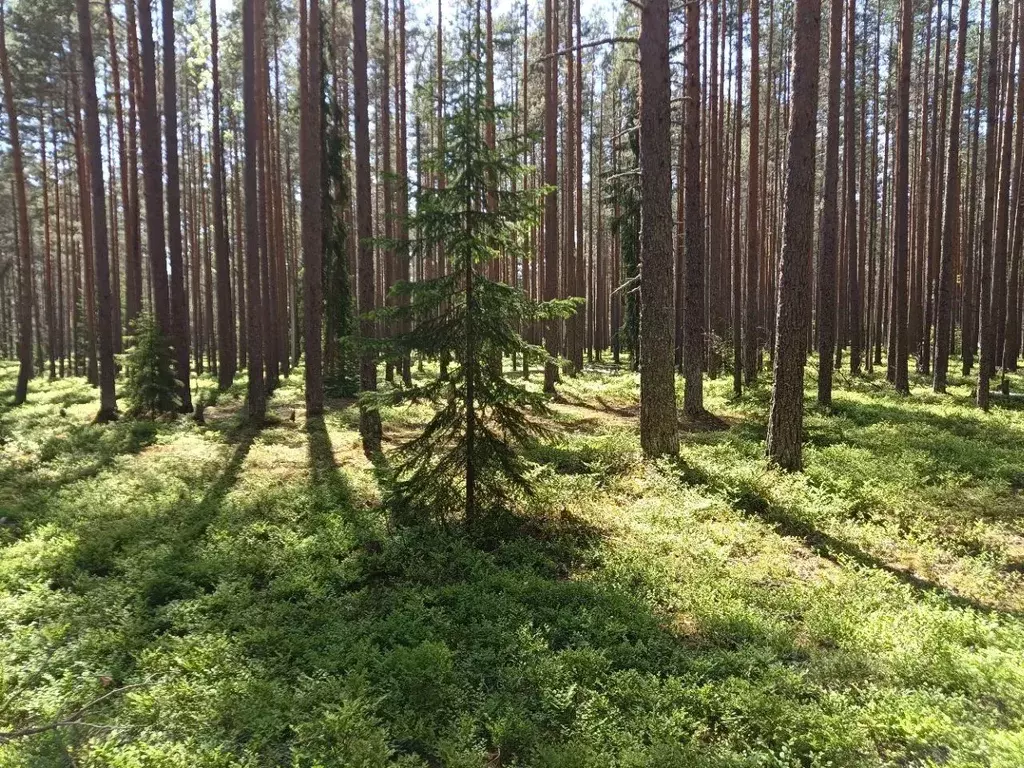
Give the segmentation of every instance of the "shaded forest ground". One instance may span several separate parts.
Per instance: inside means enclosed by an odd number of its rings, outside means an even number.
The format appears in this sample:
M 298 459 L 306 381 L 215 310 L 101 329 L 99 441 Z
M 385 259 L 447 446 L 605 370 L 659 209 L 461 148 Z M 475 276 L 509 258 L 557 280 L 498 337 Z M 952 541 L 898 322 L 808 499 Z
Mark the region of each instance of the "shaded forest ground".
M 909 399 L 898 398 L 877 379 L 839 379 L 833 416 L 809 412 L 805 473 L 789 475 L 767 470 L 761 457 L 769 395 L 764 384 L 732 402 L 727 377 L 710 383 L 708 405 L 730 428 L 683 435 L 680 460 L 649 464 L 639 458 L 635 375 L 597 367 L 564 385 L 556 410 L 559 440 L 534 449 L 536 495 L 521 516 L 497 520 L 474 542 L 441 527 L 388 531 L 372 469 L 362 456 L 352 404 L 330 402 L 326 418 L 305 423 L 299 370 L 276 391 L 270 423 L 257 433 L 240 423 L 241 383 L 206 409 L 206 422 L 91 424 L 99 396 L 81 380 L 32 381 L 29 405 L 0 413 L 0 732 L 69 718 L 77 723 L 0 745 L 0 766 L 521 766 L 1018 766 L 1024 763 L 1024 408 L 1000 400 L 987 415 L 971 406 L 968 381 L 955 381 L 949 396 L 935 396 L 918 380 Z M 424 422 L 422 408 L 386 412 L 385 432 L 393 441 Z M 17 369 L 1 365 L 0 392 L 7 403 Z M 139 684 L 78 713 L 80 706 L 128 684 Z

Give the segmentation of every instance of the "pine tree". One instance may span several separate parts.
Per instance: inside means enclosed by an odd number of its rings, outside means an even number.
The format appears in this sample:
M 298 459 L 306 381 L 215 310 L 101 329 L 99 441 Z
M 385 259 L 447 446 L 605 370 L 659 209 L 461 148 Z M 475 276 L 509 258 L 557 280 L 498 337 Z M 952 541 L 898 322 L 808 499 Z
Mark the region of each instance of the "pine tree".
M 401 519 L 448 519 L 462 513 L 468 526 L 482 513 L 506 505 L 517 492 L 528 493 L 527 465 L 516 449 L 542 434 L 543 429 L 527 413 L 546 414 L 545 397 L 509 381 L 490 362 L 500 354 L 547 362 L 547 351 L 524 340 L 519 329 L 533 320 L 568 316 L 574 304 L 570 300 L 536 304 L 522 290 L 490 278 L 488 268 L 500 254 L 525 255 L 526 233 L 539 219 L 541 190 L 512 184 L 524 178 L 522 137 L 504 137 L 491 145 L 480 127 L 507 112 L 487 105 L 479 53 L 468 36 L 466 56 L 456 68 L 455 106 L 445 125 L 444 152 L 425 163 L 429 171 L 446 176 L 447 185 L 419 189 L 414 212 L 406 221 L 412 239 L 404 244 L 413 256 L 428 253 L 444 241 L 450 268 L 446 273 L 422 281 L 397 283 L 394 291 L 409 298 L 408 306 L 392 306 L 382 314 L 415 320 L 412 329 L 396 338 L 399 354 L 413 350 L 434 359 L 447 355 L 453 363 L 447 380 L 439 379 L 366 398 L 373 404 L 428 401 L 437 406 L 435 415 L 422 433 L 402 446 L 393 473 L 392 500 Z
M 173 414 L 181 407 L 180 384 L 175 378 L 172 368 L 171 351 L 169 343 L 151 314 L 141 313 L 132 323 L 132 342 L 127 352 L 123 355 L 124 373 L 123 396 L 127 407 L 126 412 L 129 416 L 151 418 L 164 414 Z

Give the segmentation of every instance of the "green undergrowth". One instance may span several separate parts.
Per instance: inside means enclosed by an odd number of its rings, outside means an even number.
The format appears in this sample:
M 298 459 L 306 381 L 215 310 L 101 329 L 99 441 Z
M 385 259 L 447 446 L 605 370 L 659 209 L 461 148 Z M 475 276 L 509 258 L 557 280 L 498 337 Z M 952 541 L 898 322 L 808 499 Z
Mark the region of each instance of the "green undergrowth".
M 0 745 L 0 767 L 176 768 L 446 766 L 1020 766 L 1024 758 L 1024 408 L 999 397 L 988 415 L 971 406 L 969 380 L 955 381 L 948 396 L 931 395 L 923 379 L 902 399 L 876 377 L 838 378 L 833 412 L 813 410 L 814 367 L 809 368 L 804 472 L 789 475 L 768 469 L 762 458 L 769 390 L 763 382 L 735 400 L 726 377 L 708 383 L 707 405 L 728 428 L 704 432 L 682 423 L 679 460 L 646 462 L 639 453 L 636 374 L 595 365 L 579 378 L 566 378 L 553 408 L 557 439 L 530 449 L 535 496 L 513 515 L 496 516 L 470 539 L 457 528 L 389 529 L 371 467 L 362 455 L 352 402 L 331 402 L 324 419 L 305 420 L 299 369 L 274 394 L 266 427 L 252 430 L 240 419 L 242 380 L 227 394 L 206 393 L 204 419 L 92 425 L 99 398 L 81 379 L 31 382 L 29 404 L 0 413 L 0 732 L 70 720 L 75 722 Z M 384 413 L 386 448 L 418 428 L 430 412 L 419 406 Z M 0 390 L 12 388 L 16 367 L 1 365 Z

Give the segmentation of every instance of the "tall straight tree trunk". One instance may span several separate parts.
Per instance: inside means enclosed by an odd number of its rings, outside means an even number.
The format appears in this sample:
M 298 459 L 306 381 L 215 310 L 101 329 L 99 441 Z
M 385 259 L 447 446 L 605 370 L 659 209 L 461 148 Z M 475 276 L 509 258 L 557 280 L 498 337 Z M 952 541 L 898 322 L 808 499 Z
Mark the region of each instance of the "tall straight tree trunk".
M 674 322 L 673 283 L 665 277 L 673 272 L 671 192 L 671 132 L 669 42 L 669 0 L 647 0 L 641 13 L 640 52 L 640 184 L 641 225 L 640 392 L 640 438 L 644 454 L 650 457 L 677 454 L 678 445 L 674 374 Z
M 900 53 L 897 91 L 896 166 L 893 195 L 894 199 L 894 216 L 892 274 L 890 282 L 892 297 L 890 322 L 893 328 L 889 335 L 893 343 L 889 353 L 893 381 L 896 391 L 902 394 L 909 394 L 908 359 L 907 274 L 909 249 L 909 184 L 910 120 L 909 113 L 911 60 L 913 53 L 913 13 L 912 0 L 902 0 L 900 31 Z
M 830 9 L 828 91 L 823 199 L 817 265 L 817 348 L 819 359 L 817 394 L 818 405 L 824 408 L 831 408 L 832 398 L 833 367 L 836 341 L 836 271 L 838 249 L 838 205 L 840 122 L 840 93 L 842 38 L 844 0 L 831 0 Z
M 225 205 L 226 200 L 223 140 L 221 126 L 221 98 L 219 68 L 219 48 L 216 0 L 210 0 L 212 100 L 212 204 L 217 291 L 217 334 L 219 342 L 219 359 L 218 386 L 222 391 L 231 386 L 235 376 L 237 359 L 230 278 L 231 264 Z
M 26 401 L 28 380 L 32 377 L 32 359 L 31 348 L 32 328 L 31 253 L 25 173 L 12 78 L 6 43 L 6 31 L 5 10 L 0 0 L 0 74 L 3 80 L 5 106 L 8 120 L 7 128 L 11 151 L 14 178 L 13 182 L 17 212 L 17 243 L 19 274 L 18 324 L 19 330 L 18 352 L 20 364 L 15 393 L 14 405 L 20 405 Z
M 732 329 L 733 355 L 733 389 L 735 396 L 739 397 L 742 393 L 743 355 L 742 321 L 743 317 L 744 265 L 745 260 L 743 250 L 740 224 L 741 192 L 740 172 L 742 143 L 743 85 L 742 41 L 743 35 L 743 11 L 742 0 L 737 0 L 737 33 L 735 77 L 736 91 L 735 111 L 736 117 L 733 133 L 733 144 L 734 148 L 732 161 L 733 177 L 732 221 L 733 236 L 731 280 L 732 288 Z
M 747 253 L 746 258 L 744 344 L 743 358 L 744 380 L 748 385 L 756 380 L 758 371 L 758 281 L 762 244 L 761 240 L 760 159 L 760 35 L 759 0 L 751 0 L 750 17 L 750 48 L 751 54 L 750 77 L 750 117 L 748 153 Z
M 988 410 L 990 380 L 994 365 L 994 347 L 995 337 L 991 314 L 993 233 L 996 194 L 999 68 L 998 54 L 999 14 L 999 0 L 992 0 L 990 15 L 991 40 L 989 50 L 987 92 L 986 135 L 984 195 L 979 263 L 980 299 L 978 309 L 981 345 L 981 355 L 977 393 L 977 404 L 984 410 Z
M 786 193 L 778 291 L 775 347 L 773 359 L 773 382 L 766 450 L 769 460 L 783 469 L 798 470 L 802 464 L 804 362 L 808 311 L 806 299 L 809 280 L 809 261 L 813 240 L 813 215 L 821 19 L 820 0 L 796 0 L 789 135 L 789 153 L 786 165 Z
M 40 184 L 42 188 L 43 206 L 44 253 L 45 306 L 47 333 L 47 347 L 49 366 L 49 377 L 52 381 L 56 376 L 56 316 L 54 304 L 54 278 L 50 224 L 49 185 L 47 166 L 47 151 L 45 118 L 41 111 L 39 125 L 40 153 Z
M 685 71 L 684 114 L 683 139 L 686 143 L 685 156 L 685 255 L 683 369 L 685 384 L 683 410 L 687 419 L 698 419 L 704 415 L 702 374 L 705 337 L 704 246 L 703 202 L 700 175 L 701 133 L 700 58 L 700 3 L 689 3 L 686 7 L 686 28 L 684 46 Z
M 264 380 L 263 350 L 262 303 L 260 280 L 260 262 L 258 228 L 258 192 L 257 175 L 260 113 L 256 100 L 256 54 L 255 28 L 256 4 L 262 0 L 243 0 L 243 95 L 244 117 L 244 204 L 246 267 L 246 296 L 239 299 L 247 299 L 246 316 L 248 372 L 247 407 L 249 420 L 257 424 L 264 419 L 266 408 L 266 392 Z
M 71 106 L 73 111 L 74 139 L 78 188 L 79 221 L 81 229 L 82 270 L 84 301 L 83 311 L 88 346 L 86 368 L 86 375 L 90 385 L 98 385 L 98 374 L 94 267 L 92 223 L 88 160 L 85 148 L 85 130 L 81 119 L 80 74 L 77 68 L 71 70 Z
M 1001 359 L 1004 372 L 1017 370 L 1017 360 L 1020 349 L 1021 318 L 1020 313 L 1020 276 L 1022 252 L 1024 248 L 1024 203 L 1020 197 L 1024 188 L 1024 42 L 1019 41 L 1018 76 L 1022 78 L 1017 87 L 1017 116 L 1014 128 L 1015 136 L 1013 183 L 1011 198 L 1014 202 L 1012 244 L 1008 264 L 1005 333 Z M 1009 393 L 1009 381 L 1004 375 L 1002 381 L 1004 395 Z
M 1007 296 L 1007 268 L 1010 230 L 1012 223 L 1010 216 L 1010 193 L 1011 189 L 1013 129 L 1015 98 L 1015 69 L 1013 65 L 1016 51 L 1019 25 L 1019 4 L 1015 4 L 1010 42 L 1005 61 L 1005 78 L 1004 115 L 1001 133 L 995 243 L 992 270 L 990 309 L 991 343 L 988 356 L 989 376 L 995 375 L 997 365 L 1001 362 L 1005 331 Z
M 545 60 L 544 153 L 544 182 L 551 189 L 545 197 L 543 222 L 544 240 L 544 300 L 552 300 L 558 297 L 559 273 L 558 200 L 557 190 L 558 176 L 557 146 L 556 142 L 558 101 L 557 82 L 558 61 L 555 55 L 558 45 L 557 0 L 545 0 Z M 547 320 L 544 333 L 546 350 L 552 358 L 557 357 L 561 352 L 559 326 L 556 320 Z M 552 359 L 545 364 L 544 392 L 553 393 L 559 378 L 558 366 Z
M 140 106 L 140 135 L 142 147 L 144 189 L 147 232 L 147 250 L 149 254 L 154 313 L 159 329 L 166 339 L 171 340 L 171 321 L 166 262 L 166 246 L 163 207 L 163 166 L 161 158 L 161 141 L 157 101 L 155 50 L 153 35 L 151 0 L 139 0 L 138 11 L 142 72 L 142 100 Z
M 947 384 L 948 365 L 952 336 L 952 302 L 955 234 L 961 214 L 960 205 L 960 126 L 962 114 L 962 95 L 966 54 L 969 0 L 961 0 L 956 60 L 952 91 L 951 115 L 950 119 L 946 168 L 944 219 L 936 298 L 936 329 L 934 343 L 933 387 L 936 393 L 944 392 Z
M 174 18 L 174 0 L 162 0 L 163 20 L 163 90 L 166 164 L 166 187 L 168 250 L 170 267 L 171 334 L 176 360 L 176 373 L 180 383 L 181 411 L 187 413 L 192 411 L 190 380 L 190 366 L 188 345 L 189 333 L 189 322 L 185 286 L 182 237 L 180 178 L 178 151 L 177 89 Z
M 846 68 L 844 120 L 844 150 L 846 198 L 846 252 L 848 307 L 847 330 L 850 346 L 850 374 L 859 374 L 861 367 L 861 313 L 859 249 L 858 250 L 856 147 L 855 127 L 856 123 L 855 106 L 855 33 L 856 29 L 855 2 L 851 0 L 847 5 L 846 44 Z
M 141 310 L 141 269 L 135 269 L 138 265 L 137 258 L 141 252 L 137 243 L 138 233 L 138 222 L 137 213 L 133 211 L 131 190 L 129 183 L 129 152 L 126 135 L 121 87 L 120 67 L 117 49 L 111 0 L 104 0 L 110 63 L 118 138 L 121 205 L 124 217 L 125 249 L 125 299 L 124 330 L 130 334 L 131 325 Z M 133 4 L 133 0 L 126 0 L 126 6 Z
M 360 336 L 371 341 L 375 333 L 374 322 L 365 316 L 373 309 L 375 283 L 372 236 L 369 123 L 368 109 L 366 5 L 364 0 L 352 0 L 355 131 L 357 232 L 358 242 L 358 310 L 360 314 Z M 360 405 L 360 431 L 365 452 L 372 457 L 380 453 L 382 428 L 378 409 Z M 360 388 L 364 391 L 375 391 L 377 387 L 377 364 L 375 352 L 368 345 L 360 355 Z
M 304 262 L 304 328 L 306 361 L 305 374 L 305 396 L 307 417 L 320 415 L 323 411 L 322 330 L 323 318 L 322 243 L 321 164 L 321 80 L 320 19 L 319 0 L 309 0 L 308 18 L 302 28 L 300 88 L 302 102 L 300 115 L 301 119 L 302 217 L 302 246 Z M 301 16 L 306 16 L 304 0 L 300 0 Z
M 978 326 L 977 287 L 977 271 L 979 256 L 976 237 L 978 188 L 977 175 L 981 113 L 985 56 L 986 0 L 981 0 L 978 53 L 974 87 L 975 96 L 970 141 L 970 157 L 968 179 L 967 225 L 964 229 L 964 237 L 962 245 L 963 261 L 963 285 L 961 293 L 961 344 L 962 374 L 967 377 L 973 368 L 977 346 Z
M 90 177 L 94 267 L 94 280 L 98 301 L 97 343 L 101 402 L 97 421 L 103 423 L 116 417 L 114 346 L 113 334 L 120 329 L 114 329 L 108 255 L 108 237 L 100 128 L 90 10 L 88 0 L 76 0 L 79 30 L 79 47 L 81 59 L 85 118 L 84 125 Z

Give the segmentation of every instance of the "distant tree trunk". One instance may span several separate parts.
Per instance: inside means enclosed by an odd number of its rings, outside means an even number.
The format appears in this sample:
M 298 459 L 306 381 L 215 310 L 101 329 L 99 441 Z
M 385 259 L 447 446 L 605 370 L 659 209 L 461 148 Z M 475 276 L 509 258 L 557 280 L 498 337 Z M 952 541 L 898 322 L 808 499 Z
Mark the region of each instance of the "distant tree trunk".
M 951 117 L 949 125 L 948 152 L 946 165 L 945 198 L 945 209 L 936 299 L 936 328 L 934 344 L 933 388 L 936 393 L 945 392 L 952 335 L 952 300 L 954 261 L 954 237 L 962 212 L 960 208 L 960 126 L 962 114 L 962 97 L 967 41 L 969 0 L 961 0 L 955 70 L 952 91 Z
M 407 102 L 407 94 L 406 79 L 407 75 L 406 8 L 406 0 L 398 0 L 398 64 L 396 68 L 396 98 L 398 113 L 398 134 L 396 139 L 397 173 L 399 181 L 398 196 L 398 236 L 401 242 L 408 239 L 408 231 L 406 221 L 408 214 L 408 197 Z M 399 361 L 401 378 L 406 386 L 412 386 L 410 354 L 406 351 L 402 353 Z M 398 278 L 406 282 L 410 280 L 410 258 L 403 254 L 398 265 Z M 409 319 L 401 319 L 398 332 L 405 334 L 409 331 Z M 408 303 L 408 296 L 402 295 L 399 299 L 400 304 L 404 305 Z
M 133 212 L 131 192 L 129 184 L 129 150 L 127 143 L 122 100 L 119 57 L 117 51 L 113 13 L 110 0 L 104 0 L 111 72 L 118 139 L 121 205 L 124 216 L 125 250 L 125 298 L 124 331 L 130 334 L 132 322 L 141 310 L 141 270 L 136 270 L 137 263 L 136 258 L 140 253 L 136 240 L 138 236 L 138 218 Z M 126 0 L 126 14 L 128 5 L 132 5 L 134 0 Z
M 671 190 L 671 127 L 669 49 L 669 0 L 648 0 L 642 9 L 640 39 L 640 204 L 641 209 L 640 410 L 640 438 L 644 454 L 653 457 L 678 454 L 678 444 L 674 373 L 674 322 L 673 281 L 665 278 L 673 269 Z
M 557 145 L 558 79 L 558 60 L 555 54 L 558 46 L 557 13 L 557 0 L 545 0 L 545 96 L 544 119 L 544 182 L 550 189 L 544 200 L 544 300 L 552 300 L 558 297 L 559 270 L 558 203 L 557 189 L 558 177 Z M 561 351 L 559 327 L 558 321 L 548 320 L 545 329 L 545 347 L 552 358 L 557 357 Z M 544 391 L 552 394 L 559 379 L 558 365 L 550 359 L 545 366 Z
M 856 27 L 855 4 L 852 0 L 847 4 L 845 105 L 844 112 L 844 152 L 846 196 L 846 250 L 848 309 L 847 329 L 850 346 L 850 372 L 855 375 L 860 372 L 862 362 L 861 341 L 861 310 L 859 250 L 858 246 L 856 148 L 855 79 L 855 35 Z
M 218 25 L 215 0 L 210 0 L 212 100 L 212 207 L 214 231 L 214 245 L 217 274 L 216 278 L 217 306 L 217 334 L 219 342 L 219 357 L 218 386 L 222 391 L 230 387 L 235 377 L 237 358 L 233 328 L 233 312 L 230 277 L 231 265 L 225 206 L 226 197 L 224 167 L 224 154 L 221 124 L 221 99 L 219 69 Z
M 49 365 L 49 377 L 52 381 L 56 376 L 56 317 L 54 305 L 54 294 L 55 290 L 53 273 L 52 244 L 50 226 L 49 183 L 47 168 L 47 151 L 45 118 L 41 111 L 39 125 L 40 153 L 40 185 L 42 189 L 43 205 L 44 252 L 45 306 L 47 333 L 47 346 Z
M 88 0 L 76 0 L 77 7 L 84 96 L 85 128 L 92 202 L 92 223 L 94 266 L 94 281 L 98 297 L 98 321 L 97 325 L 99 377 L 101 403 L 97 421 L 106 422 L 116 417 L 115 372 L 113 353 L 113 337 L 114 331 L 112 308 L 108 254 L 108 240 L 101 140 L 90 12 Z
M 306 364 L 305 369 L 305 396 L 307 417 L 320 415 L 323 411 L 322 331 L 323 319 L 322 245 L 321 158 L 322 143 L 320 139 L 321 113 L 321 80 L 320 17 L 319 0 L 309 0 L 308 18 L 301 30 L 302 41 L 300 51 L 301 131 L 302 141 L 300 145 L 302 176 L 302 246 L 304 261 L 304 327 Z M 305 16 L 305 1 L 300 0 L 301 15 Z
M 912 0 L 902 0 L 900 30 L 900 59 L 897 90 L 896 168 L 893 194 L 894 198 L 894 215 L 892 276 L 890 281 L 892 297 L 890 322 L 893 329 L 890 333 L 891 347 L 889 354 L 892 378 L 896 391 L 902 394 L 909 394 L 908 365 L 907 269 L 909 249 L 909 180 L 910 124 L 909 113 L 911 60 L 913 53 L 913 11 Z
M 683 139 L 686 143 L 685 156 L 685 256 L 683 369 L 685 382 L 683 411 L 687 419 L 697 419 L 704 415 L 702 374 L 705 338 L 704 283 L 704 230 L 700 159 L 701 149 L 700 40 L 700 3 L 687 3 L 686 8 L 686 29 L 684 47 L 685 70 L 684 113 Z
M 1004 116 L 1000 136 L 1000 155 L 998 175 L 998 189 L 994 255 L 992 266 L 990 324 L 991 343 L 988 356 L 989 376 L 995 375 L 997 365 L 1001 363 L 1005 332 L 1007 297 L 1007 268 L 1010 230 L 1012 225 L 1010 217 L 1010 203 L 1014 109 L 1015 105 L 1015 78 L 1014 59 L 1016 51 L 1019 23 L 1019 3 L 1014 8 L 1010 45 L 1005 60 L 1005 77 Z M 983 360 L 987 358 L 983 349 Z
M 975 97 L 972 121 L 968 189 L 967 224 L 962 245 L 963 261 L 963 284 L 961 294 L 961 342 L 962 374 L 967 377 L 973 368 L 977 343 L 978 330 L 977 283 L 978 252 L 976 234 L 977 217 L 976 213 L 978 192 L 977 175 L 982 96 L 982 80 L 984 76 L 985 46 L 985 0 L 981 0 L 978 52 L 974 88 Z
M 142 98 L 140 106 L 140 135 L 142 147 L 144 189 L 147 231 L 147 250 L 149 254 L 152 285 L 153 307 L 158 327 L 165 338 L 171 339 L 171 322 L 166 261 L 166 248 L 163 207 L 163 166 L 161 158 L 161 141 L 157 102 L 155 51 L 153 35 L 151 0 L 139 0 L 138 13 L 142 71 Z
M 824 166 L 824 185 L 817 264 L 817 348 L 819 359 L 817 402 L 824 409 L 832 406 L 833 367 L 836 341 L 836 269 L 838 249 L 838 200 L 840 127 L 839 123 L 843 12 L 844 0 L 831 0 L 830 9 L 828 96 Z
M 995 337 L 991 314 L 993 230 L 996 190 L 997 156 L 999 63 L 998 58 L 999 0 L 991 0 L 990 23 L 991 36 L 988 65 L 985 168 L 979 278 L 981 291 L 978 311 L 981 345 L 981 355 L 977 393 L 977 404 L 984 410 L 988 410 L 990 380 L 993 370 Z
M 786 470 L 799 470 L 802 464 L 804 355 L 808 312 L 806 299 L 809 279 L 808 271 L 812 242 L 813 213 L 820 44 L 820 0 L 796 0 L 789 137 L 789 154 L 786 166 L 786 194 L 777 307 L 775 350 L 773 360 L 773 384 L 767 440 L 767 456 L 771 462 Z
M 3 80 L 5 106 L 8 120 L 7 132 L 11 148 L 17 216 L 19 279 L 18 321 L 19 331 L 18 351 L 20 364 L 16 387 L 14 405 L 20 405 L 26 401 L 28 380 L 32 377 L 32 353 L 31 349 L 32 329 L 31 253 L 26 186 L 17 112 L 6 42 L 5 9 L 0 1 L 0 74 Z
M 246 308 L 248 375 L 247 401 L 248 416 L 251 421 L 258 424 L 264 419 L 266 408 L 266 391 L 264 382 L 262 308 L 258 227 L 259 222 L 257 172 L 260 111 L 256 101 L 256 54 L 255 26 L 256 4 L 262 0 L 243 0 L 243 95 L 244 117 L 244 183 L 246 271 Z
M 750 19 L 750 47 L 751 55 L 750 78 L 750 117 L 748 153 L 747 254 L 746 260 L 744 344 L 743 361 L 745 383 L 750 384 L 756 380 L 758 371 L 758 280 L 762 246 L 760 225 L 761 209 L 760 191 L 761 181 L 759 176 L 760 164 L 760 83 L 759 0 L 751 0 Z
M 733 134 L 733 144 L 734 148 L 732 162 L 733 176 L 732 223 L 733 236 L 731 280 L 732 286 L 732 331 L 733 353 L 733 390 L 736 397 L 742 395 L 743 355 L 743 343 L 742 332 L 744 277 L 743 271 L 744 257 L 740 224 L 741 192 L 740 172 L 742 143 L 743 85 L 742 41 L 743 37 L 743 9 L 742 0 L 737 0 L 737 33 L 735 78 L 736 90 L 735 112 L 736 116 Z
M 371 341 L 375 331 L 373 321 L 365 317 L 373 309 L 375 279 L 373 258 L 371 201 L 367 66 L 366 15 L 365 0 L 352 0 L 355 131 L 357 233 L 358 241 L 358 310 L 360 314 L 360 336 Z M 361 405 L 360 410 L 360 429 L 365 453 L 372 457 L 380 453 L 382 431 L 379 410 Z M 375 391 L 377 387 L 376 354 L 368 347 L 362 351 L 360 359 L 360 388 L 364 391 Z

